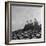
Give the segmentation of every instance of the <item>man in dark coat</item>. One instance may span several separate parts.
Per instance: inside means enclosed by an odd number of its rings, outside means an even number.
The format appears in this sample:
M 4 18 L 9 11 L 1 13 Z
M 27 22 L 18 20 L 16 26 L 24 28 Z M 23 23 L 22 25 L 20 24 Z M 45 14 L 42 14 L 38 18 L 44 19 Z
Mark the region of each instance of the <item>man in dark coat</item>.
M 41 25 L 39 25 L 37 19 L 35 17 L 34 22 L 34 28 L 33 33 L 36 38 L 40 38 L 41 36 L 41 32 L 40 34 L 41 30 Z
M 30 24 L 28 21 L 26 21 L 27 23 L 24 28 L 24 33 L 26 31 L 28 36 L 25 37 L 28 37 L 30 40 L 32 38 L 32 34 L 34 26 L 33 28 L 33 25 L 32 20 L 30 20 Z

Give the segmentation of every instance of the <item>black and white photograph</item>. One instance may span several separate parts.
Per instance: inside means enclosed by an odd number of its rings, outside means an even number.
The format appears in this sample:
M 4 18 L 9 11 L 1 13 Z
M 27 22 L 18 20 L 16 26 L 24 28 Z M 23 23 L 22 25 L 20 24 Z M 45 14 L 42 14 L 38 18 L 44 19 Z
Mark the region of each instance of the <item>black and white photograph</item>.
M 12 6 L 12 39 L 16 39 L 14 40 L 20 39 L 18 40 L 23 39 L 31 39 L 36 38 L 37 39 L 41 38 L 41 33 L 42 27 L 41 18 L 40 14 L 41 16 L 41 9 L 36 7 L 30 7 L 18 6 Z
M 9 43 L 29 43 L 27 42 L 32 43 L 34 43 L 37 42 L 35 43 L 40 42 L 44 42 L 44 32 L 45 34 L 44 27 L 44 2 L 43 4 L 41 3 L 25 3 L 21 2 L 23 3 L 19 2 L 14 2 L 10 3 L 9 1 L 9 9 L 10 7 L 9 12 L 10 10 L 9 15 L 9 39 L 11 39 Z

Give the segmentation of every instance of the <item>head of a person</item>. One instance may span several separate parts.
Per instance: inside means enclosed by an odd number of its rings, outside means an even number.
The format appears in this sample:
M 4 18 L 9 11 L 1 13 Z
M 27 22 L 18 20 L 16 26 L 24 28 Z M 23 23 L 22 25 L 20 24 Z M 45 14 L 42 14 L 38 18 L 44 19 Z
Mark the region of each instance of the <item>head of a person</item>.
M 26 23 L 29 24 L 29 21 L 27 19 Z
M 30 20 L 30 23 L 32 23 L 32 20 Z
M 34 24 L 38 24 L 38 22 L 36 18 L 34 18 Z
M 35 19 L 34 17 L 34 21 L 37 21 L 36 17 Z

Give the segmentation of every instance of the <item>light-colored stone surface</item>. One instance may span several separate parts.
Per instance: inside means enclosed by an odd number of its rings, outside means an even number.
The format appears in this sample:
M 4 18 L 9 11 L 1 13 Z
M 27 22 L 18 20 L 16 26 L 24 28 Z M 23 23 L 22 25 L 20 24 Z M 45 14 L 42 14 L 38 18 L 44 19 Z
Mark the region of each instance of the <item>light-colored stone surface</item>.
M 46 3 L 45 5 L 45 42 L 46 40 Z

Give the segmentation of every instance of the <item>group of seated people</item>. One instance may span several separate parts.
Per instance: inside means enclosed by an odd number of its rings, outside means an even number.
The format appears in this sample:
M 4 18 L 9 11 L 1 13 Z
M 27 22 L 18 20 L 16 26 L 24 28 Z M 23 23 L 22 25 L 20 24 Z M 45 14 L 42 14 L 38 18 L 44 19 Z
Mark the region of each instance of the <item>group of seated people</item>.
M 36 19 L 35 17 L 34 21 L 35 19 L 34 23 L 30 22 L 32 23 L 28 23 L 28 20 L 27 22 L 26 20 L 27 24 L 25 24 L 24 28 L 16 31 L 12 32 L 12 36 L 11 34 L 13 40 L 14 39 L 25 39 L 29 38 L 27 39 L 37 38 L 41 38 L 41 24 L 39 25 L 37 20 Z M 32 21 L 31 19 L 30 21 Z

